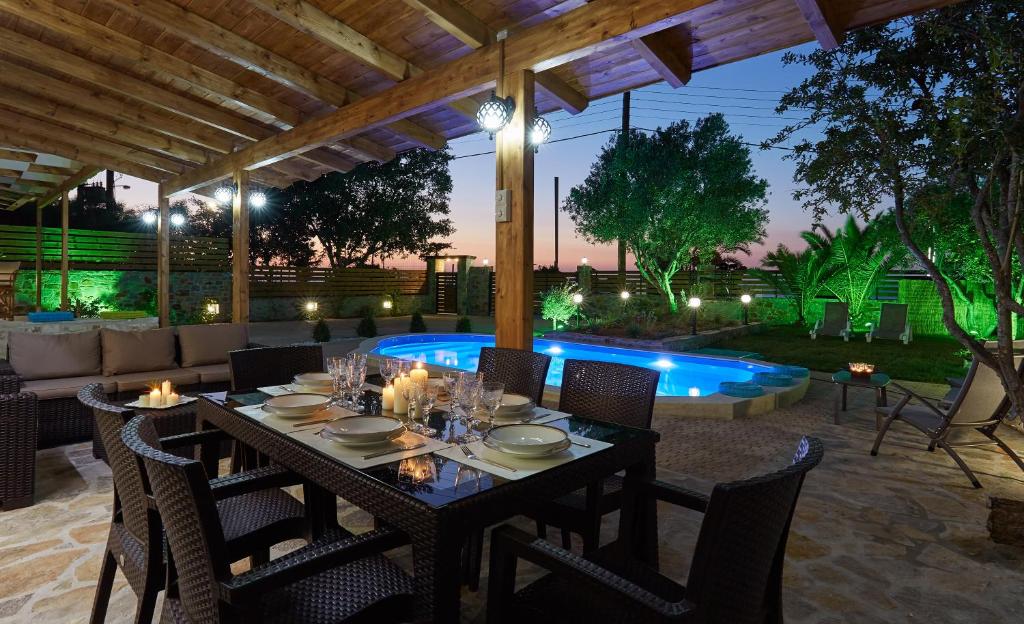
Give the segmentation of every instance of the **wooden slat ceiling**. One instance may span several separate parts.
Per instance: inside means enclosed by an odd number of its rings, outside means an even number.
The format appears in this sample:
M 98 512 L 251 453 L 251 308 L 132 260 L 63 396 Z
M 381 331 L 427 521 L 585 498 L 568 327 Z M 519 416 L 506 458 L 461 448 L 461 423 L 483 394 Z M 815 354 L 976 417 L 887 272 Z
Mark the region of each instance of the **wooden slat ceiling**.
M 581 0 L 0 0 L 0 148 L 64 158 L 77 173 L 82 167 L 110 168 L 151 181 L 165 181 L 366 97 L 382 93 L 397 82 L 426 73 L 491 44 L 498 30 L 522 31 L 588 4 Z M 816 39 L 826 46 L 836 45 L 844 31 L 948 3 L 942 0 L 680 0 L 661 3 L 687 9 L 685 23 L 635 41 L 627 41 L 538 74 L 537 109 L 543 113 L 559 108 L 578 114 L 592 100 L 660 81 L 683 86 L 691 73 Z M 485 93 L 476 93 L 277 162 L 252 172 L 258 182 L 278 187 L 371 160 L 385 160 L 416 146 L 440 147 L 444 141 L 478 131 L 471 115 Z M 60 175 L 0 159 L 0 207 L 21 206 L 27 197 L 46 197 Z

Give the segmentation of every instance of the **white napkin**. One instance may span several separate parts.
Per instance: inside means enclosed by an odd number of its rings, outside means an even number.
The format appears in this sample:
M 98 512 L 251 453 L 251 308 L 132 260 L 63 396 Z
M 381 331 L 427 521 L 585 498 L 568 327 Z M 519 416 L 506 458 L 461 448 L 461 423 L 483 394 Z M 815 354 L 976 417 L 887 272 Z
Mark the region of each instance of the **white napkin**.
M 305 427 L 320 428 L 310 422 L 328 419 L 349 417 L 357 414 L 355 412 L 336 406 L 323 410 L 318 411 L 313 414 L 299 418 L 284 418 L 263 410 L 263 404 L 235 408 L 235 411 L 254 420 L 258 420 L 265 425 L 283 433 L 291 434 L 301 430 Z
M 356 469 L 363 469 L 378 465 L 385 464 L 417 456 L 441 451 L 449 447 L 449 444 L 435 439 L 425 437 L 408 431 L 399 438 L 389 444 L 396 448 L 424 443 L 423 447 L 407 451 L 397 452 L 368 459 L 362 459 L 366 455 L 374 453 L 390 448 L 386 444 L 371 446 L 351 447 L 323 438 L 318 434 L 320 427 L 302 430 L 291 437 L 334 458 Z
M 520 479 L 608 448 L 613 445 L 606 442 L 594 440 L 570 434 L 569 440 L 589 445 L 589 448 L 573 444 L 567 450 L 555 455 L 539 458 L 527 458 L 490 449 L 481 442 L 475 442 L 467 444 L 471 452 L 484 459 L 490 459 L 511 468 L 516 468 L 514 472 L 489 463 L 469 459 L 457 445 L 438 452 L 441 456 L 509 480 Z

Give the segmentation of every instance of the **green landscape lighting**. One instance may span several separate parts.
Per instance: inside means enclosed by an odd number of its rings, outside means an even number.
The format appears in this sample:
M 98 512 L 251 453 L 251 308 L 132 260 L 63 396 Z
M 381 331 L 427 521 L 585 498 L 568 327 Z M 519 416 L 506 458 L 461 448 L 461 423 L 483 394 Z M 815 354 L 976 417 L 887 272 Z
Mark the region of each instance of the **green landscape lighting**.
M 691 297 L 688 301 L 688 305 L 691 309 L 691 335 L 697 335 L 697 319 L 698 309 L 701 304 L 701 299 L 697 297 Z
M 744 325 L 749 325 L 749 305 L 752 301 L 752 297 L 748 294 L 741 294 L 740 300 L 743 305 L 743 319 L 742 321 Z

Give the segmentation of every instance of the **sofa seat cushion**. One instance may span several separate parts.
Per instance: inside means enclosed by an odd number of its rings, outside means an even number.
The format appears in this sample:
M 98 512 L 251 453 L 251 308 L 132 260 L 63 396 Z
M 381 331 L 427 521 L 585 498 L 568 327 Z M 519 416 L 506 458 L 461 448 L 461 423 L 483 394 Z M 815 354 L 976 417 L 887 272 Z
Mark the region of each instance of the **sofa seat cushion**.
M 116 391 L 116 384 L 108 377 L 96 376 L 83 376 L 54 379 L 42 379 L 25 381 L 22 387 L 23 391 L 35 393 L 40 400 L 75 397 L 80 389 L 92 383 L 101 383 L 105 392 L 110 393 Z
M 108 376 L 139 372 L 162 371 L 178 367 L 175 358 L 175 337 L 173 328 L 166 328 L 138 331 L 120 331 L 103 328 L 101 332 L 102 354 L 102 373 Z
M 226 362 L 221 364 L 213 364 L 201 366 L 194 366 L 181 370 L 186 370 L 198 374 L 201 384 L 209 384 L 222 383 L 230 381 L 230 368 Z
M 107 378 L 116 383 L 117 393 L 145 389 L 168 379 L 177 390 L 187 387 L 196 385 L 200 382 L 199 374 L 187 369 L 176 368 L 163 370 L 120 374 Z
M 184 325 L 177 328 L 181 352 L 181 367 L 190 367 L 214 364 L 227 363 L 229 351 L 244 349 L 248 346 L 248 332 L 246 324 L 236 323 L 223 323 L 221 324 L 195 325 Z
M 10 363 L 18 375 L 27 380 L 48 379 L 60 379 L 100 374 L 100 331 L 91 331 L 55 334 L 42 334 L 11 331 L 8 337 Z

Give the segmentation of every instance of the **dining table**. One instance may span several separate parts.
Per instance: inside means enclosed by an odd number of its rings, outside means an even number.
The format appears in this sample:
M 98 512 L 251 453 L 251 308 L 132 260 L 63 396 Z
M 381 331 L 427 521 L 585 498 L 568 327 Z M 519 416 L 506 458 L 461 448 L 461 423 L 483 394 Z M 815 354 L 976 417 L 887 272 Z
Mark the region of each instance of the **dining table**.
M 260 413 L 260 405 L 279 392 L 275 387 L 235 392 L 201 394 L 197 408 L 197 429 L 220 429 L 265 460 L 294 471 L 321 493 L 319 505 L 337 506 L 335 496 L 370 513 L 376 521 L 404 532 L 410 540 L 415 593 L 414 614 L 416 622 L 458 622 L 460 613 L 463 549 L 472 535 L 614 474 L 624 474 L 623 501 L 617 540 L 627 540 L 632 550 L 656 566 L 657 554 L 655 503 L 643 495 L 644 485 L 654 479 L 657 432 L 581 418 L 536 406 L 531 414 L 534 421 L 566 431 L 573 443 L 560 459 L 538 461 L 502 458 L 494 465 L 469 459 L 455 440 L 473 426 L 443 409 L 430 412 L 429 423 L 438 433 L 431 438 L 422 438 L 423 447 L 366 460 L 321 438 L 322 417 L 307 427 L 276 422 Z M 360 411 L 403 418 L 382 410 L 380 387 L 371 387 L 360 394 Z M 208 471 L 217 471 L 217 449 L 203 449 L 201 454 Z

